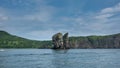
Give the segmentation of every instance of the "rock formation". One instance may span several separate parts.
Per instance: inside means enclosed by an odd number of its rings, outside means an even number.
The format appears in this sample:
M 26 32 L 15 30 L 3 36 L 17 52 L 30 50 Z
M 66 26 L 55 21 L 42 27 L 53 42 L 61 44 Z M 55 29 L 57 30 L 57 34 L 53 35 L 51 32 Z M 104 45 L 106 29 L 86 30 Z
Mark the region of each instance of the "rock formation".
M 63 33 L 58 33 L 52 36 L 52 42 L 54 46 L 53 45 L 53 49 L 56 49 L 61 48 L 62 44 L 63 46 L 62 34 Z
M 58 33 L 52 36 L 53 49 L 68 49 L 69 47 L 68 42 L 69 38 L 68 37 L 68 33 L 65 33 L 63 36 L 62 33 Z
M 68 33 L 65 33 L 63 36 L 63 43 L 64 49 L 68 49 L 69 47 L 68 41 L 69 41 Z

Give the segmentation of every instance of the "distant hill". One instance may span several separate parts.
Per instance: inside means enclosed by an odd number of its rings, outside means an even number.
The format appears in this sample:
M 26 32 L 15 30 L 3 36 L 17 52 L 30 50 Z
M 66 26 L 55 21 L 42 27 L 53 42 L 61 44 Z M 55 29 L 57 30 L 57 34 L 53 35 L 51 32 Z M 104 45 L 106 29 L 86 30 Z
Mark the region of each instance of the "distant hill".
M 120 48 L 120 33 L 118 34 L 109 35 L 103 36 L 90 36 L 82 37 L 84 36 L 74 37 L 69 37 L 69 44 L 70 48 Z M 0 48 L 52 48 L 52 44 L 51 40 L 45 41 L 41 41 L 31 40 L 20 37 L 13 35 L 9 34 L 9 33 L 4 31 L 0 31 Z
M 9 33 L 4 31 L 0 31 L 0 48 L 50 48 L 51 47 L 50 43 L 51 45 L 51 41 L 41 41 L 31 40 L 20 37 L 13 35 L 9 34 Z

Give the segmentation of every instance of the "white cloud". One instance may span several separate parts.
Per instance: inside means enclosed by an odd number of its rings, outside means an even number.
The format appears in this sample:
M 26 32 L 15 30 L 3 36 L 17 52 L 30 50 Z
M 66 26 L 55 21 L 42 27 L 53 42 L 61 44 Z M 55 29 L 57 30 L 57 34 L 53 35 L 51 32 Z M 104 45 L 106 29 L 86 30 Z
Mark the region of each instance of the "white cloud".
M 120 12 L 120 3 L 119 3 L 113 7 L 106 8 L 102 10 L 101 11 L 102 14 L 106 13 L 104 14 L 108 13 L 111 13 Z
M 113 16 L 115 14 L 101 14 L 97 16 L 94 17 L 97 19 L 103 19 L 108 18 Z
M 118 3 L 118 4 L 112 7 L 105 8 L 100 11 L 95 17 L 97 19 L 106 19 L 115 15 L 118 13 L 120 13 L 120 3 Z
M 97 17 L 95 18 L 101 18 L 99 19 L 104 18 L 108 18 L 113 16 L 117 14 L 118 13 L 120 13 L 120 3 L 119 3 L 113 7 L 109 7 L 102 10 L 101 11 Z
M 113 12 L 114 11 L 113 8 L 106 8 L 101 11 L 102 14 L 107 13 Z

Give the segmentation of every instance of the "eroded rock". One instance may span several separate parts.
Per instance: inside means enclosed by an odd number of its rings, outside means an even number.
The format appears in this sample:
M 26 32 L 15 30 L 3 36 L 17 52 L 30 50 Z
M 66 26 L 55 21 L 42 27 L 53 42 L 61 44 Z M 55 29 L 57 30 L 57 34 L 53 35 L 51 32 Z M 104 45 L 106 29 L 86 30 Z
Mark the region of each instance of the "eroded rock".
M 68 33 L 65 33 L 63 36 L 63 45 L 64 47 L 62 48 L 67 49 L 69 48 L 68 42 L 69 40 Z
M 68 42 L 69 38 L 68 37 L 68 33 L 65 33 L 63 36 L 62 33 L 58 33 L 52 36 L 53 49 L 65 49 L 69 48 Z
M 52 36 L 52 42 L 54 46 L 53 47 L 54 49 L 58 49 L 61 48 L 62 44 L 63 45 L 62 35 L 63 37 L 62 33 L 58 33 Z

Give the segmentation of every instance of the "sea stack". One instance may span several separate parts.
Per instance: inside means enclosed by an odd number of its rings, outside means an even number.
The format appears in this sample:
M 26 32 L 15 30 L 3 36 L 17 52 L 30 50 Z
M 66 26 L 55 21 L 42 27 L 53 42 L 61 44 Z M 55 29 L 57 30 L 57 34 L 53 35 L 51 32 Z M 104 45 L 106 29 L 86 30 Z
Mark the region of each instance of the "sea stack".
M 64 47 L 62 48 L 67 49 L 69 48 L 68 40 L 69 41 L 68 33 L 65 33 L 63 36 L 63 45 Z
M 58 34 L 54 34 L 52 37 L 53 49 L 68 49 L 69 47 L 68 42 L 69 40 L 68 33 L 65 33 L 63 36 L 62 33 L 56 33 Z

